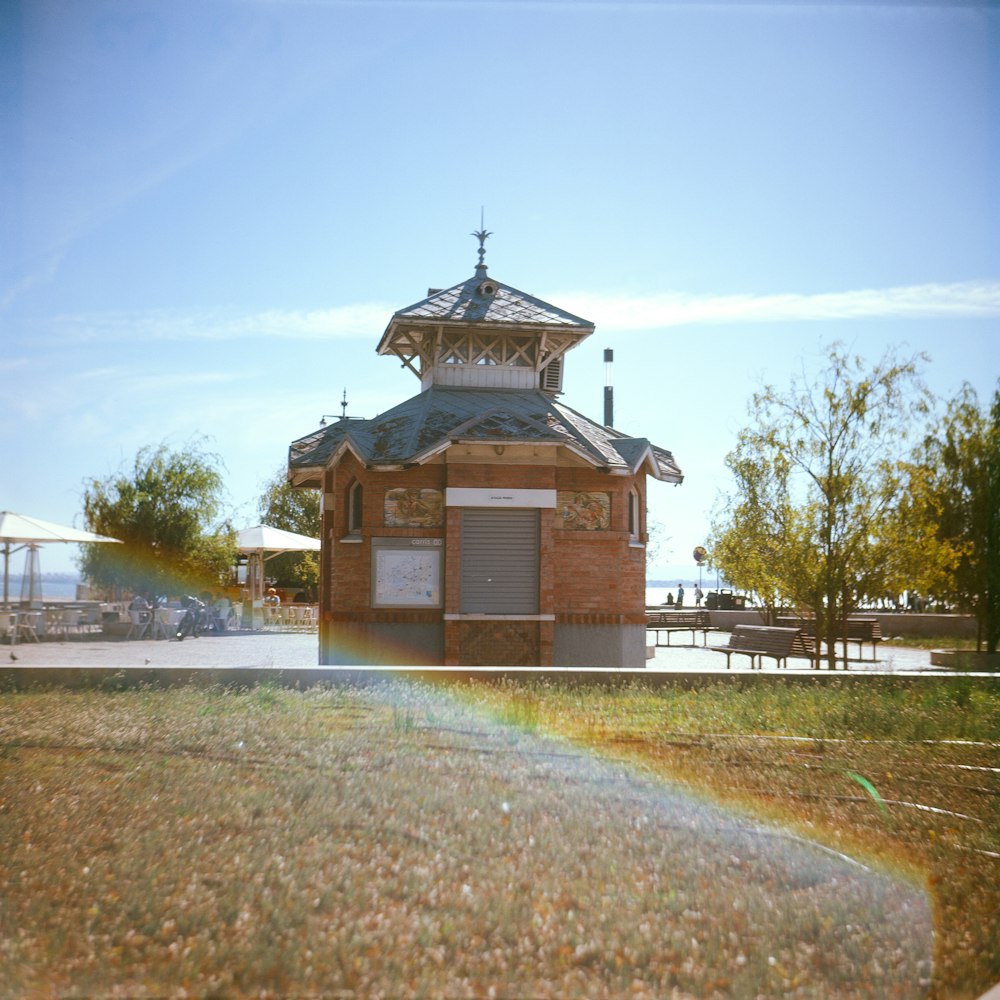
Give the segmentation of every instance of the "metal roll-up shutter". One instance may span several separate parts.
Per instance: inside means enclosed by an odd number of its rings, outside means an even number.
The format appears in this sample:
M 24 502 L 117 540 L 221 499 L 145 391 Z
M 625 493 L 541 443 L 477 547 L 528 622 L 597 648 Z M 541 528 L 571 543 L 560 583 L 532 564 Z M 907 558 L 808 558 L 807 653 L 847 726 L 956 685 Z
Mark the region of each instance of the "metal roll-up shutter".
M 462 512 L 461 543 L 461 612 L 469 614 L 537 614 L 539 578 L 539 513 L 537 509 L 465 508 Z

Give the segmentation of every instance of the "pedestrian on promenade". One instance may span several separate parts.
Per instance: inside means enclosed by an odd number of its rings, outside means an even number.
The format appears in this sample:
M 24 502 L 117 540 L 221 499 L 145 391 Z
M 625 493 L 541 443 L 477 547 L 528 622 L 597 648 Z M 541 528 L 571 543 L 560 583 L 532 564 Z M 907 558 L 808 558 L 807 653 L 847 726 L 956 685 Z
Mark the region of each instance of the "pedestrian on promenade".
M 683 606 L 684 592 L 684 588 L 682 583 L 679 583 L 677 592 L 676 603 L 676 607 L 679 608 Z
M 700 585 L 696 585 L 694 591 L 694 598 L 696 607 L 701 607 L 702 600 L 704 595 Z

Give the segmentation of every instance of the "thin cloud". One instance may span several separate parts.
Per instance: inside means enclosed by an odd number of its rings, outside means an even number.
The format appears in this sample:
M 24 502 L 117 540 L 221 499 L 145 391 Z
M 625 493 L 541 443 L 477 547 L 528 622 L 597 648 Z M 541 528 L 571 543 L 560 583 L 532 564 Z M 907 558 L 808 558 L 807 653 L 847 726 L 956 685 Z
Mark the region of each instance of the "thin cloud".
M 50 282 L 58 272 L 64 255 L 64 249 L 51 250 L 42 256 L 42 262 L 21 276 L 15 283 L 0 294 L 0 314 L 6 312 L 18 298 L 37 286 L 42 286 Z
M 800 294 L 693 296 L 678 292 L 649 296 L 606 296 L 589 293 L 569 293 L 553 298 L 561 306 L 592 321 L 603 330 L 635 331 L 686 325 L 727 323 L 792 322 L 878 318 L 1000 317 L 1000 282 L 964 282 L 949 284 L 931 284 L 804 295 Z
M 238 315 L 216 312 L 189 313 L 180 311 L 109 313 L 59 317 L 52 326 L 53 336 L 60 342 L 90 342 L 111 343 L 124 340 L 140 340 L 144 342 L 176 342 L 242 340 L 254 338 L 278 340 L 324 340 L 344 338 L 378 338 L 394 310 L 387 305 L 362 303 L 318 310 L 274 310 Z
M 379 337 L 394 310 L 384 305 L 374 304 L 357 304 L 321 310 L 305 311 L 283 311 L 273 310 L 233 320 L 218 329 L 219 333 L 227 337 L 259 336 L 281 338 L 310 339 L 325 339 L 340 337 Z
M 687 325 L 901 318 L 1000 318 L 1000 281 L 905 286 L 812 294 L 729 295 L 703 296 L 672 292 L 648 296 L 608 295 L 585 292 L 554 292 L 541 297 L 595 323 L 601 330 L 638 331 Z M 270 310 L 245 314 L 169 311 L 99 314 L 60 318 L 53 326 L 59 341 L 110 343 L 120 340 L 167 341 L 217 341 L 254 339 L 298 341 L 345 339 L 377 340 L 394 312 L 394 306 L 372 302 L 312 310 Z

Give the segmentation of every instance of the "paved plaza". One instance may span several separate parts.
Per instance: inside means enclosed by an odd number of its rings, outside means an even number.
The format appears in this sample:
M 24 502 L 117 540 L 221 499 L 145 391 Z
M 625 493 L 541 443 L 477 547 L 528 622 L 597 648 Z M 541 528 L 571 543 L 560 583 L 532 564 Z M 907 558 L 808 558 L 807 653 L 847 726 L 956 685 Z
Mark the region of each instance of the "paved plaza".
M 26 642 L 0 647 L 0 666 L 34 667 L 127 668 L 144 667 L 304 669 L 318 666 L 318 638 L 315 633 L 243 631 L 183 640 L 127 640 L 99 635 L 81 635 L 58 641 Z M 880 644 L 873 663 L 870 645 L 864 649 L 864 659 L 858 659 L 856 647 L 852 647 L 851 672 L 906 673 L 916 672 L 951 673 L 930 663 L 930 651 Z M 727 674 L 725 656 L 706 647 L 675 644 L 669 647 L 659 647 L 643 672 L 712 673 Z M 813 673 L 808 660 L 792 658 L 780 673 Z M 733 655 L 731 673 L 750 673 L 749 658 Z M 726 644 L 729 633 L 715 632 L 708 634 L 708 646 Z M 754 673 L 778 673 L 773 661 L 766 660 L 763 669 Z

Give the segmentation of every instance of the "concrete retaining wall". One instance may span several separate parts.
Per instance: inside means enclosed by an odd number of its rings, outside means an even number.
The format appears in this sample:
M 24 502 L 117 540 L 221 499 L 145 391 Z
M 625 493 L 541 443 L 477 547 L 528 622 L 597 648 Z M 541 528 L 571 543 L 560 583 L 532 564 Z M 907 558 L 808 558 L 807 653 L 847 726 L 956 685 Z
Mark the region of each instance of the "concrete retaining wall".
M 877 618 L 886 641 L 893 636 L 932 637 L 976 637 L 976 621 L 973 615 L 859 612 L 858 616 Z M 714 610 L 709 612 L 713 628 L 723 631 L 731 631 L 736 624 L 763 624 L 762 616 L 756 608 L 737 611 L 724 611 Z

